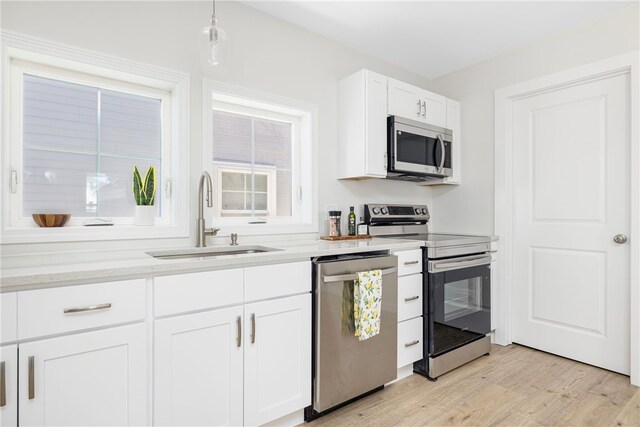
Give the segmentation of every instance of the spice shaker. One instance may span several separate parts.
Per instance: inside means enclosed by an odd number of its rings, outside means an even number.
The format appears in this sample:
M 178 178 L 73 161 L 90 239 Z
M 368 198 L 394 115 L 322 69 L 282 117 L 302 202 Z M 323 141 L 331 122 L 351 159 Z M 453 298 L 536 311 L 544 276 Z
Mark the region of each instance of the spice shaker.
M 329 211 L 329 237 L 341 237 L 341 211 Z

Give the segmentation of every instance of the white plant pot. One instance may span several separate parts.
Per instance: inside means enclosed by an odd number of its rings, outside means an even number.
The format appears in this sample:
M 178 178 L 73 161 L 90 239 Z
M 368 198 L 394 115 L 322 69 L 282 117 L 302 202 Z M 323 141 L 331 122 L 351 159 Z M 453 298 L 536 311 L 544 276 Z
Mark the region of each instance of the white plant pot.
M 136 205 L 135 208 L 134 220 L 134 224 L 138 226 L 151 226 L 155 225 L 156 208 L 154 205 L 146 206 Z

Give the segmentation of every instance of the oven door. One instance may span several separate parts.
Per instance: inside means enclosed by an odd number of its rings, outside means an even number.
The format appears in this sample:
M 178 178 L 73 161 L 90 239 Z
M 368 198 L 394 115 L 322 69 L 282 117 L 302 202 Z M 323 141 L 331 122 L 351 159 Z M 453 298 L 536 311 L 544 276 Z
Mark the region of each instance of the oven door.
M 425 320 L 427 333 L 428 352 L 430 357 L 435 357 L 483 337 L 490 332 L 491 326 L 490 303 L 490 266 L 491 258 L 489 254 L 471 256 L 428 261 L 427 284 L 427 297 L 428 312 Z
M 390 158 L 389 172 L 413 174 L 420 176 L 429 176 L 446 177 L 452 175 L 451 156 L 451 131 L 447 129 L 431 126 L 391 116 L 389 120 L 389 142 L 388 147 Z

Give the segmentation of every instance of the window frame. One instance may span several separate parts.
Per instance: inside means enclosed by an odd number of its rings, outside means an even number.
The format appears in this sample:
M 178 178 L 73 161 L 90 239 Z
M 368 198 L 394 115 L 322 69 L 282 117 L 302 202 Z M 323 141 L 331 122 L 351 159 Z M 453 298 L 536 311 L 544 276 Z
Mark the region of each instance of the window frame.
M 216 191 L 216 199 L 214 202 L 214 214 L 216 218 L 223 218 L 222 214 L 223 212 L 244 214 L 253 212 L 250 210 L 222 210 L 222 192 L 225 191 L 222 187 L 222 173 L 238 173 L 247 175 L 251 173 L 252 169 L 245 164 L 227 162 L 213 161 L 213 179 L 215 182 L 214 187 Z M 276 182 L 276 167 L 254 166 L 253 169 L 254 174 L 263 175 L 267 176 L 267 210 L 265 211 L 259 211 L 258 217 L 264 217 L 263 212 L 268 216 L 269 211 L 275 209 L 277 201 L 276 200 L 277 195 Z M 243 194 L 248 194 L 244 190 Z
M 115 240 L 139 238 L 189 237 L 188 218 L 188 167 L 188 110 L 189 78 L 187 74 L 179 73 L 50 42 L 2 31 L 3 90 L 2 119 L 7 125 L 2 136 L 3 144 L 2 181 L 8 191 L 3 191 L 4 206 L 0 220 L 3 243 L 20 243 L 61 241 L 104 240 Z M 163 216 L 156 218 L 156 225 L 151 227 L 138 227 L 133 224 L 133 217 L 108 217 L 114 221 L 113 227 L 84 227 L 84 221 L 92 217 L 73 217 L 65 227 L 52 229 L 40 228 L 28 217 L 22 217 L 23 129 L 23 78 L 25 74 L 32 75 L 160 99 L 161 107 L 162 163 L 157 185 L 163 196 Z M 18 173 L 18 189 L 14 194 L 10 189 L 12 169 Z
M 292 137 L 294 141 L 292 148 L 292 217 L 259 217 L 260 221 L 250 217 L 214 217 L 215 208 L 207 208 L 205 215 L 207 223 L 222 228 L 221 234 L 237 233 L 256 235 L 302 233 L 318 233 L 317 130 L 317 106 L 303 101 L 295 100 L 207 79 L 203 79 L 203 118 L 202 169 L 211 172 L 213 167 L 213 124 L 211 115 L 214 108 L 233 113 L 251 115 L 267 119 L 292 123 Z

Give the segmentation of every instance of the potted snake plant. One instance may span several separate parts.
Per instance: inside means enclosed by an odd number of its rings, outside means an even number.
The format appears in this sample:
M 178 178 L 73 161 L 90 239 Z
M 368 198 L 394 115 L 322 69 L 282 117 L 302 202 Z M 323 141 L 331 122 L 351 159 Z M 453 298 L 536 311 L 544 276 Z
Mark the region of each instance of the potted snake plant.
M 134 166 L 133 173 L 133 185 L 132 189 L 135 202 L 136 203 L 134 219 L 134 224 L 146 226 L 155 225 L 156 210 L 154 204 L 156 188 L 156 168 L 150 165 L 143 180 L 137 167 L 138 166 Z

